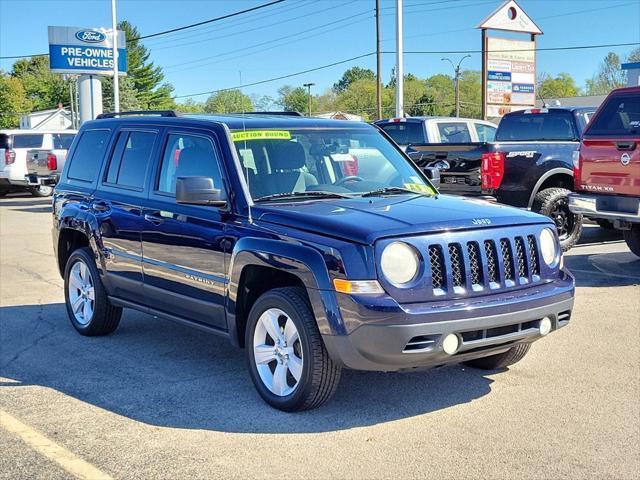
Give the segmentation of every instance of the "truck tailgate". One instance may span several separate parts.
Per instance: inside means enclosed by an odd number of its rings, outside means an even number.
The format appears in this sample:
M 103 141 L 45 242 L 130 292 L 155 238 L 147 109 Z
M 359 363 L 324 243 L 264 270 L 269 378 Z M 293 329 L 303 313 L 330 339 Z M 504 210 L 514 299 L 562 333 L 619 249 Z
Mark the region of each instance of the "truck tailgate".
M 586 191 L 611 194 L 640 196 L 640 138 L 625 140 L 608 138 L 586 139 L 585 137 L 580 150 L 580 189 Z
M 27 152 L 27 170 L 29 174 L 34 174 L 40 176 L 47 176 L 53 173 L 48 167 L 48 156 L 52 151 L 48 149 L 42 149 L 40 150 L 31 150 Z

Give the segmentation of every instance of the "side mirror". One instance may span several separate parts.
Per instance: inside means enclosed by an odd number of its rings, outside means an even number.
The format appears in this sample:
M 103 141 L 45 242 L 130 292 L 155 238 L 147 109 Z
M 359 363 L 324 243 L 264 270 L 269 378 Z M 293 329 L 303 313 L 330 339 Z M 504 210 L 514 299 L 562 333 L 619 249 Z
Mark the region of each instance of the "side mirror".
M 424 167 L 423 170 L 426 176 L 430 179 L 432 183 L 437 184 L 441 183 L 440 182 L 440 171 L 438 168 L 432 167 Z
M 221 190 L 214 188 L 214 184 L 213 179 L 208 177 L 195 176 L 193 177 L 179 177 L 176 182 L 176 202 L 181 204 L 202 205 L 221 207 L 225 206 L 227 202 L 221 199 Z

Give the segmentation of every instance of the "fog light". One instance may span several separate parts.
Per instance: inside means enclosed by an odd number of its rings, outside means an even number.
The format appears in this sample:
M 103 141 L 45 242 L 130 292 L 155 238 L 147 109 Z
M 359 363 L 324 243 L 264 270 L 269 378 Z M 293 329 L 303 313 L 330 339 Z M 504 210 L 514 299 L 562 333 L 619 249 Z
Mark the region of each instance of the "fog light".
M 544 317 L 541 321 L 540 319 L 539 329 L 540 335 L 544 336 L 551 332 L 552 328 L 552 322 L 550 318 L 548 317 Z
M 456 353 L 459 347 L 459 343 L 460 343 L 458 335 L 451 333 L 453 334 L 449 334 L 444 338 L 442 346 L 445 353 L 452 355 Z

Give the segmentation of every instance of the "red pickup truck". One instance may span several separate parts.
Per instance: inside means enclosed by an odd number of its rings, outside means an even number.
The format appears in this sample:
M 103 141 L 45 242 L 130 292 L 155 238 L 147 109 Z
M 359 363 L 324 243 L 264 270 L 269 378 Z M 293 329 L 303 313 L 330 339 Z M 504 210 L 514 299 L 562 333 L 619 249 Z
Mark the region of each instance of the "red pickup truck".
M 622 230 L 626 243 L 635 255 L 640 256 L 640 87 L 629 87 L 612 91 L 593 117 L 583 135 L 579 151 L 574 157 L 574 170 L 575 192 L 569 196 L 569 207 L 571 211 L 599 221 L 608 221 L 616 228 Z

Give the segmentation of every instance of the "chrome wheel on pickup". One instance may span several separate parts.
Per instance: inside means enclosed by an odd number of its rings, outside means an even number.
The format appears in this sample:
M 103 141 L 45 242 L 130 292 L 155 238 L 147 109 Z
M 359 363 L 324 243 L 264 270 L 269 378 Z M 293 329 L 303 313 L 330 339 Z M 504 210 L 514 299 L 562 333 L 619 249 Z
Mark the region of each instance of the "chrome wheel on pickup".
M 298 287 L 286 287 L 270 290 L 261 295 L 253 305 L 249 314 L 245 334 L 245 346 L 249 370 L 254 384 L 258 392 L 265 401 L 275 408 L 286 411 L 297 411 L 318 407 L 329 399 L 335 391 L 339 382 L 341 370 L 330 358 L 323 342 L 305 290 Z
M 105 335 L 111 333 L 118 327 L 122 312 L 122 308 L 112 305 L 108 298 L 95 263 L 93 251 L 88 247 L 83 247 L 72 252 L 67 261 L 64 273 L 65 289 L 65 301 L 69 319 L 76 330 L 81 334 L 87 336 Z

